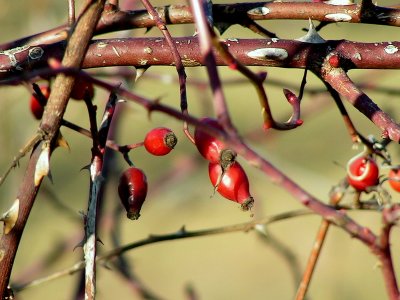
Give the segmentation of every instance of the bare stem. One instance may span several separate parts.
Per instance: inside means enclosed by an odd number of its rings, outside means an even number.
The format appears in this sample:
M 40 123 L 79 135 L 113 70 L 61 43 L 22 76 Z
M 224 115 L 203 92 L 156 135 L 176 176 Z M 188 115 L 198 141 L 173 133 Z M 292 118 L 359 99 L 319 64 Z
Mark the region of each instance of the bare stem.
M 247 232 L 255 229 L 257 225 L 268 225 L 280 221 L 290 219 L 294 217 L 302 216 L 311 214 L 310 210 L 295 210 L 268 217 L 261 220 L 248 222 L 240 224 L 229 225 L 222 227 L 192 231 L 188 231 L 183 227 L 176 232 L 170 234 L 160 235 L 149 235 L 149 237 L 114 249 L 101 256 L 97 257 L 96 261 L 99 262 L 103 261 L 106 262 L 113 258 L 121 255 L 126 252 L 143 246 L 161 242 L 175 240 L 226 233 L 241 232 L 239 231 Z M 71 275 L 85 268 L 85 264 L 84 261 L 80 261 L 71 267 L 42 278 L 34 280 L 24 285 L 19 286 L 18 291 L 31 287 L 39 285 L 52 280 L 60 278 L 67 275 Z
M 309 286 L 311 281 L 312 276 L 314 272 L 316 264 L 320 255 L 325 239 L 327 233 L 330 225 L 328 221 L 322 219 L 313 247 L 307 263 L 307 266 L 300 284 L 298 288 L 295 300 L 302 300 L 304 299 Z

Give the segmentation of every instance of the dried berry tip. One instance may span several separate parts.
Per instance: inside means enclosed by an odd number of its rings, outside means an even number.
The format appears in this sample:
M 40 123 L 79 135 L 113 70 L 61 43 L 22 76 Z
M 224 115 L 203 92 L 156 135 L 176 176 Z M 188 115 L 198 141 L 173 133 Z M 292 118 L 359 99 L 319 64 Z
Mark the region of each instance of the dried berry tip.
M 127 218 L 132 219 L 130 220 L 135 220 L 139 219 L 140 215 L 140 213 L 138 212 L 127 212 Z
M 241 209 L 244 211 L 252 210 L 250 209 L 252 208 L 254 204 L 254 200 L 253 197 L 250 197 L 244 201 L 241 205 Z
M 168 133 L 165 137 L 165 143 L 168 147 L 172 149 L 176 146 L 177 142 L 177 138 L 175 134 L 172 132 Z
M 222 168 L 225 169 L 231 165 L 235 160 L 237 155 L 233 150 L 229 149 L 225 149 L 221 151 L 220 160 Z

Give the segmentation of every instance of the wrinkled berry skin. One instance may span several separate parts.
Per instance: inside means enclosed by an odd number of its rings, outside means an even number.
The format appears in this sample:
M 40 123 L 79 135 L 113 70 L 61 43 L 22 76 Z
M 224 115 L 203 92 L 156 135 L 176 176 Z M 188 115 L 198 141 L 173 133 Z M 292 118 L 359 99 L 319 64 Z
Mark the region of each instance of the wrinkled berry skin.
M 389 177 L 388 181 L 392 189 L 398 192 L 400 192 L 400 169 L 391 169 L 388 176 Z
M 144 142 L 144 146 L 147 151 L 151 154 L 157 156 L 163 156 L 169 153 L 175 146 L 177 142 L 176 136 L 171 129 L 163 127 L 159 127 L 153 129 L 147 133 Z
M 359 191 L 367 191 L 369 187 L 376 186 L 379 182 L 379 170 L 378 166 L 375 161 L 375 160 L 370 157 L 366 156 L 355 158 L 349 161 L 347 168 L 347 178 L 350 185 Z
M 41 101 L 37 98 L 35 94 L 33 94 L 30 99 L 30 109 L 33 115 L 37 120 L 41 120 L 44 111 L 44 107 L 46 103 L 41 103 Z M 44 97 L 43 101 L 44 99 L 47 103 L 51 91 L 49 86 L 45 85 L 39 87 Z
M 124 171 L 121 176 L 119 182 L 118 191 L 121 202 L 126 210 L 128 219 L 137 220 L 140 216 L 140 211 L 143 204 L 145 200 L 147 193 L 148 186 L 146 177 L 142 170 L 134 167 L 130 167 L 130 168 Z
M 227 199 L 236 202 L 240 204 L 243 210 L 249 210 L 253 206 L 254 200 L 250 194 L 249 189 L 249 181 L 247 176 L 244 170 L 240 164 L 235 161 L 226 169 L 224 174 L 222 174 L 222 167 L 217 163 L 209 163 L 209 175 L 211 182 L 218 192 L 220 194 Z
M 227 148 L 224 142 L 210 134 L 204 129 L 200 127 L 195 128 L 194 136 L 195 144 L 200 154 L 211 163 L 219 163 L 225 167 L 232 163 L 236 157 L 236 153 L 232 150 Z M 223 130 L 221 126 L 216 119 L 206 117 L 206 118 L 201 119 L 201 123 L 214 127 L 217 129 Z

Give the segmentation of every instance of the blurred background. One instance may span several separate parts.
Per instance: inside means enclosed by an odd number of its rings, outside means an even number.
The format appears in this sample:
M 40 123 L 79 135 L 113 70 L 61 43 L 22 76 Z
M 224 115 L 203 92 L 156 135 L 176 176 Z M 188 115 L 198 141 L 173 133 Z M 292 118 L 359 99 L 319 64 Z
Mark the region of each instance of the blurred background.
M 239 158 L 248 175 L 255 204 L 253 215 L 241 211 L 236 203 L 226 200 L 217 194 L 212 197 L 213 189 L 208 177 L 208 165 L 183 133 L 181 122 L 157 112 L 149 116 L 143 108 L 131 102 L 120 103 L 115 141 L 122 145 L 142 141 L 147 131 L 158 126 L 171 127 L 179 138 L 176 148 L 166 157 L 153 157 L 141 148 L 131 151 L 130 157 L 136 166 L 144 170 L 149 181 L 149 192 L 139 221 L 128 220 L 123 213 L 115 220 L 115 211 L 121 208 L 117 193 L 118 175 L 128 167 L 119 153 L 115 155 L 105 194 L 100 236 L 104 245 L 99 245 L 100 255 L 114 248 L 112 237 L 117 235 L 121 245 L 147 238 L 151 234 L 161 235 L 175 232 L 183 226 L 188 230 L 206 229 L 246 222 L 302 208 L 288 193 L 272 183 L 265 175 Z M 289 219 L 269 225 L 265 237 L 253 231 L 221 234 L 153 244 L 129 251 L 124 256 L 133 272 L 144 286 L 161 299 L 187 299 L 187 289 L 193 289 L 200 299 L 292 299 L 297 287 L 297 281 L 306 264 L 321 218 L 313 215 Z M 259 105 L 254 88 L 237 72 L 221 66 L 220 73 L 233 121 L 246 142 L 311 194 L 328 203 L 328 191 L 343 178 L 347 161 L 363 149 L 354 149 L 337 109 L 327 93 L 307 94 L 308 89 L 325 89 L 313 74 L 309 74 L 302 109 L 304 124 L 295 130 L 284 132 L 263 132 Z M 83 238 L 83 222 L 79 212 L 87 210 L 89 178 L 87 171 L 81 171 L 91 160 L 91 144 L 89 139 L 63 127 L 62 132 L 72 150 L 57 149 L 50 160 L 53 183 L 45 179 L 29 220 L 17 255 L 12 280 L 21 283 L 62 270 L 82 259 L 82 248 L 73 249 Z M 387 296 L 377 260 L 364 245 L 336 227 L 331 227 L 308 294 L 310 299 L 382 299 Z M 1 43 L 46 30 L 64 23 L 67 18 L 67 1 L 38 0 L 34 1 L 2 1 L 0 13 Z M 1 110 L 0 127 L 0 173 L 4 172 L 18 151 L 36 131 L 38 124 L 29 111 L 29 90 L 23 86 L 2 87 L 0 91 Z M 103 78 L 115 83 L 122 82 L 125 87 L 150 99 L 161 98 L 163 103 L 179 109 L 179 90 L 175 69 L 170 67 L 151 67 L 136 83 L 118 78 Z M 268 71 L 265 87 L 276 118 L 282 122 L 290 116 L 290 107 L 283 96 L 282 89 L 288 88 L 298 95 L 303 70 L 253 68 L 254 71 Z M 377 86 L 376 90 L 368 90 L 367 95 L 399 121 L 398 95 L 379 92 L 380 87 L 398 88 L 400 71 L 362 70 L 350 72 L 351 78 L 358 83 L 369 83 Z M 343 23 L 322 28 L 321 34 L 324 39 L 347 39 L 355 41 L 378 42 L 398 39 L 398 28 Z M 197 117 L 213 116 L 211 95 L 204 68 L 187 68 L 189 112 Z M 111 265 L 109 269 L 98 265 L 98 299 L 143 299 Z M 18 294 L 18 299 L 74 299 L 79 276 L 75 274 L 27 289 Z M 0 211 L 6 211 L 14 200 L 27 162 L 25 157 L 0 188 Z M 259 22 L 282 39 L 297 38 L 305 34 L 302 28 L 308 27 L 308 22 L 280 20 Z M 70 101 L 64 118 L 88 129 L 87 110 L 82 102 Z M 361 133 L 379 138 L 380 133 L 373 124 L 352 107 L 345 103 L 354 122 Z M 378 233 L 380 226 L 380 213 L 355 211 L 348 215 Z M 223 34 L 222 38 L 260 38 L 249 30 L 238 26 L 232 26 Z M 193 35 L 193 25 L 168 26 L 173 36 Z M 137 37 L 145 35 L 145 28 L 95 37 Z M 96 89 L 95 103 L 100 117 L 108 96 L 103 90 Z M 394 261 L 398 272 L 399 237 L 397 227 L 392 234 Z M 395 165 L 399 163 L 399 147 L 393 144 L 388 146 Z M 152 1 L 152 5 L 185 4 L 185 1 Z M 145 36 L 160 36 L 157 28 L 149 31 Z M 344 203 L 351 203 L 352 193 L 350 189 Z M 399 195 L 390 191 L 393 201 L 400 201 Z M 133 68 L 124 68 L 123 72 L 130 72 L 134 73 Z M 122 7 L 141 4 L 123 3 Z M 89 70 L 93 75 L 100 70 Z M 386 0 L 385 5 L 396 3 Z

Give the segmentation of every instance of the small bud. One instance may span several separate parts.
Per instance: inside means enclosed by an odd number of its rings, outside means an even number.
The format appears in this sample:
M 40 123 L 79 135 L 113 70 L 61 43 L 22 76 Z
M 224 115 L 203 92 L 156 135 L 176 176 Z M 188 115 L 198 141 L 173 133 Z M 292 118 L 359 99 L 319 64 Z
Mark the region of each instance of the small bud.
M 294 104 L 294 103 L 298 102 L 298 98 L 294 93 L 287 89 L 283 89 L 283 92 L 286 98 L 290 104 Z
M 340 58 L 337 54 L 333 54 L 333 55 L 329 57 L 328 61 L 330 65 L 334 68 L 338 68 L 340 65 Z

